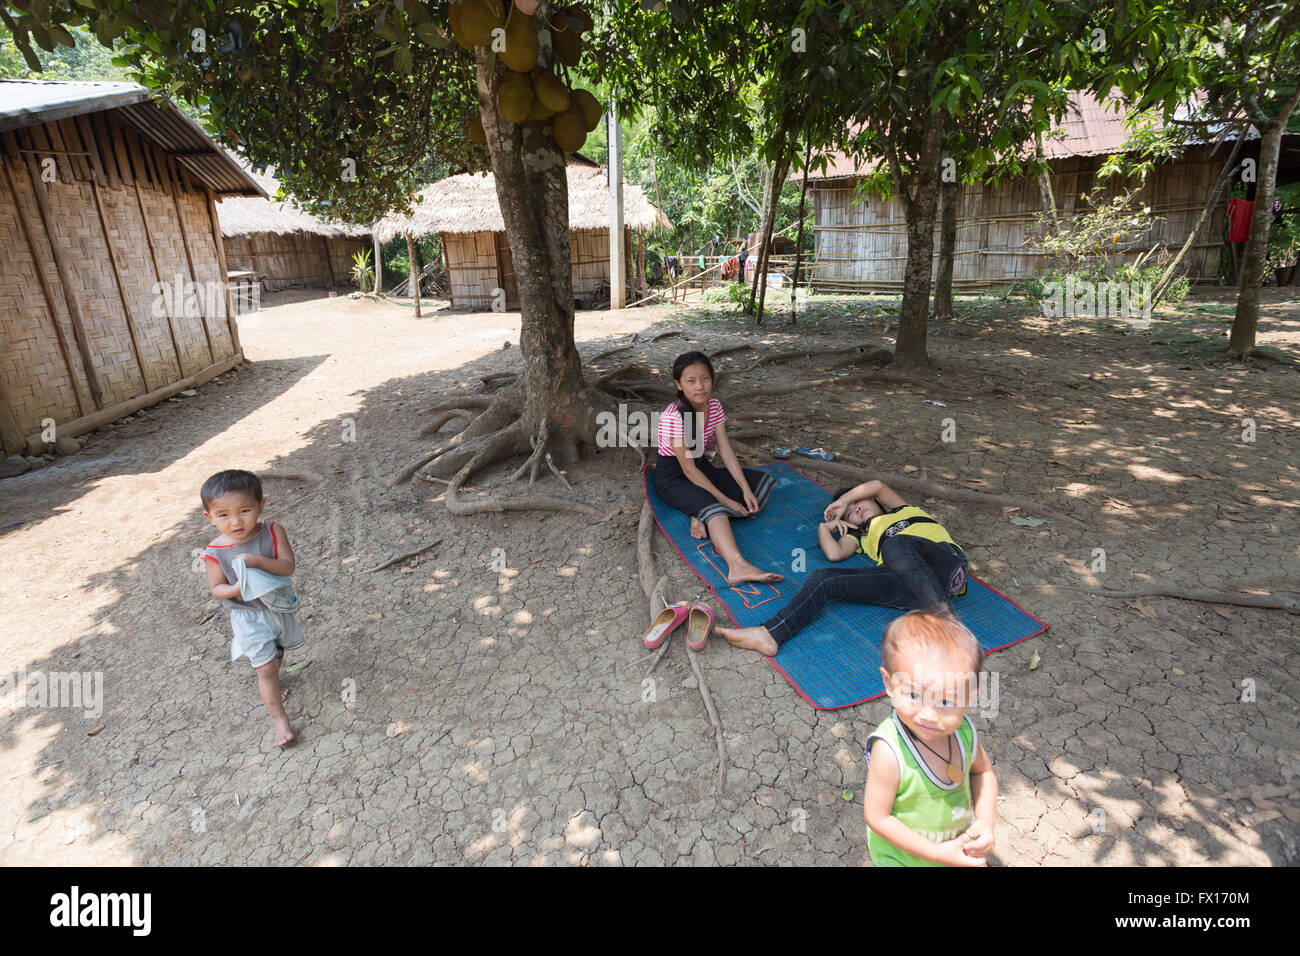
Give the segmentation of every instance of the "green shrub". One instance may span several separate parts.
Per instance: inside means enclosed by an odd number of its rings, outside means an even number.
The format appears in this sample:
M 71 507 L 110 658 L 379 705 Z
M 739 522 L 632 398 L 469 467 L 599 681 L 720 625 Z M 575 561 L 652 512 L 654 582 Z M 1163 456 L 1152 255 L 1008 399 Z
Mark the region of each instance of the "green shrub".
M 352 280 L 361 291 L 369 291 L 373 290 L 375 279 L 374 271 L 371 262 L 371 250 L 361 250 L 352 255 L 353 265 L 351 274 Z

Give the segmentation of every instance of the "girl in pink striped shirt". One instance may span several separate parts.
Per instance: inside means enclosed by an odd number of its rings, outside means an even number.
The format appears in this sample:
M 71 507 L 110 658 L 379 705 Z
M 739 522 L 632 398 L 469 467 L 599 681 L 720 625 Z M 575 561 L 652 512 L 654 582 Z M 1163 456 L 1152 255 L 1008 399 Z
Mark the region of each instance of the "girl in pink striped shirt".
M 776 483 L 774 477 L 756 469 L 742 469 L 728 440 L 725 425 L 726 417 L 720 402 L 712 396 L 713 368 L 706 354 L 694 350 L 677 357 L 672 370 L 678 398 L 658 417 L 658 456 L 654 474 L 655 488 L 663 502 L 691 516 L 692 535 L 697 538 L 708 536 L 728 566 L 727 581 L 733 585 L 751 581 L 773 583 L 784 579 L 782 574 L 760 570 L 741 555 L 730 526 L 730 520 L 747 517 L 761 510 Z M 723 469 L 712 464 L 702 457 L 715 436 Z

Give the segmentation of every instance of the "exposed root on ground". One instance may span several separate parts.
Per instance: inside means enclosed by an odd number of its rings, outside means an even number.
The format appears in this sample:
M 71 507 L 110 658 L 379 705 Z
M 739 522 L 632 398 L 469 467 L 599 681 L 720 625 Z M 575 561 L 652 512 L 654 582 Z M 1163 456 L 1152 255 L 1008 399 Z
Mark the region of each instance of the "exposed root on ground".
M 1253 350 L 1248 355 L 1249 359 L 1262 361 L 1278 365 L 1289 368 L 1300 370 L 1300 364 L 1284 356 Z
M 745 350 L 756 350 L 755 346 L 748 344 L 738 344 L 721 348 L 709 353 L 710 358 L 714 360 L 732 353 Z
M 631 344 L 616 347 L 603 351 L 592 357 L 584 361 L 584 364 L 591 364 L 624 351 L 630 350 L 634 345 Z
M 793 385 L 757 388 L 733 392 L 727 398 L 733 402 L 744 398 L 773 397 L 804 391 L 808 389 L 832 385 L 849 385 L 867 382 L 886 382 L 894 384 L 911 385 L 928 390 L 941 392 L 970 399 L 977 395 L 994 394 L 1011 394 L 1007 389 L 995 385 L 980 389 L 961 389 L 942 383 L 927 380 L 900 373 L 873 371 L 847 376 L 813 380 Z
M 512 482 L 527 472 L 532 486 L 544 463 L 569 490 L 572 486 L 558 464 L 578 460 L 578 438 L 565 430 L 553 431 L 549 418 L 544 418 L 535 435 L 530 435 L 522 419 L 522 386 L 511 383 L 492 396 L 463 396 L 439 405 L 443 413 L 425 429 L 441 428 L 451 417 L 468 416 L 465 407 L 480 407 L 484 410 L 462 430 L 403 467 L 390 482 L 390 487 L 403 483 L 419 472 L 420 479 L 447 485 L 443 500 L 449 512 L 456 516 L 531 510 L 581 513 L 606 520 L 618 510 L 606 512 L 580 501 L 534 495 L 518 497 L 465 499 L 462 495 L 463 488 L 479 470 L 518 454 L 528 455 L 523 465 L 509 477 Z
M 484 389 L 491 390 L 495 388 L 498 382 L 504 382 L 508 379 L 518 379 L 520 373 L 512 371 L 493 373 L 480 378 Z
M 448 422 L 461 417 L 467 421 L 472 420 L 473 414 L 468 410 L 459 408 L 442 412 L 430 423 L 422 427 L 418 433 L 420 437 L 427 437 L 440 431 Z
M 294 472 L 285 472 L 272 470 L 259 472 L 259 479 L 269 479 L 315 483 L 323 482 L 322 476 L 310 471 Z
M 1300 600 L 1280 595 L 1262 595 L 1206 589 L 1188 589 L 1172 587 L 1156 587 L 1130 591 L 1097 590 L 1092 593 L 1105 598 L 1117 599 L 1156 596 L 1208 603 L 1283 610 L 1293 614 L 1300 614 Z
M 665 605 L 664 592 L 667 576 L 657 576 L 653 551 L 653 531 L 655 524 L 649 502 L 647 499 L 642 505 L 637 540 L 638 571 L 640 583 L 649 603 L 650 622 Z M 718 757 L 718 767 L 716 791 L 719 796 L 723 796 L 726 773 L 726 750 L 720 718 L 712 700 L 704 674 L 696 659 L 696 655 L 688 646 L 687 651 L 689 661 L 709 719 Z M 651 667 L 652 671 L 667 648 L 671 638 L 667 638 Z
M 847 364 L 870 359 L 882 362 L 892 361 L 893 357 L 891 352 L 864 344 L 819 350 L 815 349 L 794 350 L 776 353 L 760 357 L 744 370 L 750 371 L 761 366 L 781 363 L 794 360 L 824 356 L 855 355 Z
M 440 538 L 433 542 L 404 553 L 380 564 L 362 571 L 359 573 L 371 573 L 382 570 L 404 561 L 417 556 L 427 551 L 441 543 L 442 539 Z
M 487 410 L 495 400 L 495 396 L 475 395 L 464 395 L 459 397 L 448 399 L 425 408 L 424 411 L 431 413 L 453 410 L 473 409 L 480 410 Z

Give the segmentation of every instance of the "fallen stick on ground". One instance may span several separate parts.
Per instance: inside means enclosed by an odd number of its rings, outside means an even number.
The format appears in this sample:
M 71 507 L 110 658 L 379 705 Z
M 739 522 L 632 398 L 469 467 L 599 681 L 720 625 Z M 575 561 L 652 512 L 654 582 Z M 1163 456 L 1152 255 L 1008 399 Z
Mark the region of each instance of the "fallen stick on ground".
M 650 616 L 651 622 L 662 608 L 660 601 L 667 579 L 666 575 L 655 578 L 655 568 L 653 550 L 653 528 L 655 524 L 649 502 L 647 499 L 642 506 L 637 540 L 638 572 L 642 587 L 650 604 Z M 688 646 L 687 653 L 712 729 L 719 760 L 717 784 L 717 794 L 722 796 L 726 770 L 726 757 L 725 744 L 719 716 L 711 698 L 704 675 L 695 658 L 695 654 Z M 658 656 L 651 669 L 658 663 Z M 668 648 L 666 639 L 663 648 Z
M 1099 590 L 1091 593 L 1107 598 L 1118 599 L 1153 596 L 1158 596 L 1198 602 L 1283 610 L 1293 614 L 1300 614 L 1300 600 L 1278 595 L 1261 595 L 1205 589 L 1187 589 L 1171 587 L 1156 587 L 1130 591 L 1119 591 Z
M 364 570 L 359 573 L 371 573 L 385 569 L 405 560 L 419 555 L 441 543 L 442 539 L 438 539 L 433 542 L 416 549 L 407 552 L 374 567 Z

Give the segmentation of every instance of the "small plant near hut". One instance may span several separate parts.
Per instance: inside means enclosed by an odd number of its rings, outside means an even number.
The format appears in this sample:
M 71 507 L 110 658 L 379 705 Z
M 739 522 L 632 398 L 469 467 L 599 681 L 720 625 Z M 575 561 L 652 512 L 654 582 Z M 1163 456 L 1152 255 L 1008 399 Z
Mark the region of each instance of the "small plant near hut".
M 355 252 L 352 257 L 353 263 L 351 274 L 352 280 L 359 290 L 364 292 L 374 288 L 374 271 L 372 263 L 370 249 Z

